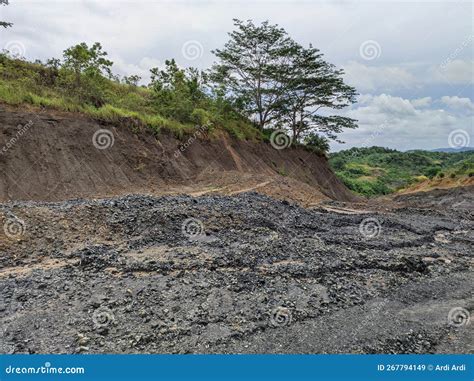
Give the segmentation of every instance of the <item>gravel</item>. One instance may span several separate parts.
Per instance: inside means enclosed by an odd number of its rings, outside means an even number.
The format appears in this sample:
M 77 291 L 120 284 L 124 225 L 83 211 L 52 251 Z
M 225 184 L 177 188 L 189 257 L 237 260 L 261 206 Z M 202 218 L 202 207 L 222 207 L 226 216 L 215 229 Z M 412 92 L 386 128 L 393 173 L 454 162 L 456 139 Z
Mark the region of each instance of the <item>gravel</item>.
M 0 238 L 0 322 L 1 326 L 0 353 L 429 353 L 444 352 L 465 353 L 474 351 L 472 323 L 466 318 L 474 311 L 473 222 L 468 212 L 469 204 L 460 205 L 457 210 L 405 207 L 386 212 L 343 214 L 319 208 L 307 209 L 254 193 L 246 193 L 235 197 L 211 196 L 195 198 L 183 195 L 162 197 L 132 196 L 99 200 L 76 200 L 58 203 L 18 202 L 0 205 L 6 235 Z M 453 313 L 462 318 L 453 321 Z

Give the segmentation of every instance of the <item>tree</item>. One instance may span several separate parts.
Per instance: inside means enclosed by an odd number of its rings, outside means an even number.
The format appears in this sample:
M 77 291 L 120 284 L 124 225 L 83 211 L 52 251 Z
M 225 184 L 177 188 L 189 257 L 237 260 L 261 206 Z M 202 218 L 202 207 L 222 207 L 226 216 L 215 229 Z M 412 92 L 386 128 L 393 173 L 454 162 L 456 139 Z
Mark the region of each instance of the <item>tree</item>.
M 313 132 L 311 132 L 305 137 L 304 141 L 305 145 L 318 152 L 323 153 L 328 152 L 330 147 L 329 148 L 329 143 L 328 139 Z
M 325 61 L 319 50 L 311 46 L 304 48 L 291 39 L 283 28 L 265 22 L 257 26 L 250 21 L 244 22 L 234 19 L 234 25 L 238 28 L 230 34 L 230 39 L 221 50 L 215 50 L 214 54 L 219 58 L 219 62 L 213 66 L 211 78 L 216 84 L 225 90 L 227 95 L 233 98 L 235 106 L 239 107 L 250 117 L 255 116 L 260 130 L 269 126 L 291 130 L 294 141 L 301 141 L 310 131 L 317 132 L 337 141 L 337 135 L 344 128 L 356 128 L 356 120 L 338 115 L 329 115 L 325 109 L 341 109 L 355 102 L 356 92 L 354 88 L 345 84 L 342 79 L 343 71 Z
M 284 30 L 276 25 L 270 25 L 267 21 L 258 26 L 254 25 L 252 21 L 243 22 L 234 18 L 234 24 L 238 29 L 229 34 L 230 38 L 222 50 L 218 49 L 213 52 L 221 61 L 213 66 L 211 78 L 225 89 L 228 96 L 232 97 L 235 104 L 249 116 L 256 116 L 256 123 L 261 130 L 277 118 L 279 109 L 284 95 L 284 84 L 281 79 L 298 45 L 290 38 Z
M 136 87 L 141 79 L 141 77 L 137 75 L 132 75 L 128 76 L 124 76 L 123 81 L 125 84 Z
M 67 49 L 63 52 L 64 62 L 64 67 L 73 70 L 75 77 L 75 84 L 78 88 L 81 84 L 81 74 L 87 74 L 90 76 L 95 76 L 103 74 L 107 74 L 110 78 L 112 74 L 111 69 L 113 62 L 105 58 L 107 56 L 107 52 L 103 51 L 100 43 L 98 42 L 94 43 L 90 49 L 85 42 L 83 42 Z
M 154 90 L 155 98 L 155 104 L 159 112 L 167 117 L 171 117 L 182 122 L 187 122 L 191 121 L 191 116 L 195 108 L 199 107 L 207 99 L 203 91 L 203 86 L 205 79 L 200 71 L 194 68 L 183 69 L 179 68 L 174 59 L 165 61 L 165 69 L 153 68 L 150 70 L 151 74 L 151 82 L 149 86 Z
M 336 69 L 334 65 L 330 64 L 323 59 L 323 55 L 315 48 L 310 45 L 309 48 L 298 47 L 296 54 L 292 58 L 292 64 L 288 66 L 287 75 L 283 80 L 285 89 L 284 100 L 279 108 L 280 118 L 288 126 L 292 133 L 293 141 L 298 141 L 310 132 L 323 134 L 332 139 L 337 140 L 337 133 L 341 132 L 343 128 L 356 128 L 357 126 L 354 119 L 336 115 L 322 115 L 319 110 L 330 109 L 341 109 L 355 102 L 356 92 L 354 88 L 344 83 L 342 77 L 344 71 Z
M 2 21 L 0 21 L 0 27 L 2 27 L 7 28 L 12 26 L 13 24 L 8 22 Z M 8 5 L 8 0 L 5 0 L 0 3 L 2 5 L 6 5 L 4 6 Z

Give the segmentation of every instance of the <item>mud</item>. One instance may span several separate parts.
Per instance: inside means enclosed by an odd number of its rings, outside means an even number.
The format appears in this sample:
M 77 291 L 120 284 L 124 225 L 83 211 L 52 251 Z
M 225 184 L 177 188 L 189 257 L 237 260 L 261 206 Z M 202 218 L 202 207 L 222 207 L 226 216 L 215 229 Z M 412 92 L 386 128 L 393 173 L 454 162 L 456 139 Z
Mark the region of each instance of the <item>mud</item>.
M 438 207 L 422 208 L 412 204 L 375 211 L 367 205 L 357 211 L 348 204 L 323 205 L 310 209 L 251 192 L 228 196 L 132 196 L 95 200 L 77 200 L 53 203 L 37 202 L 10 202 L 0 206 L 5 234 L 0 235 L 0 324 L 2 328 L 0 351 L 7 353 L 474 353 L 473 323 L 467 319 L 474 311 L 474 272 L 472 203 L 462 203 L 453 208 L 441 203 Z

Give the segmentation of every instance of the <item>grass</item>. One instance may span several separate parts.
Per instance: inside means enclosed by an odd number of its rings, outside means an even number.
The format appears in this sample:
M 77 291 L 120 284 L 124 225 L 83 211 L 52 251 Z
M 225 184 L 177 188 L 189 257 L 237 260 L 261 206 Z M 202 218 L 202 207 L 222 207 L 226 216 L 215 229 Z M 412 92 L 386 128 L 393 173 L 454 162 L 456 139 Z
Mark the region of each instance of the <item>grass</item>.
M 143 127 L 149 128 L 157 135 L 163 130 L 169 131 L 180 139 L 195 132 L 197 123 L 193 123 L 192 118 L 185 122 L 161 115 L 152 90 L 148 88 L 119 83 L 101 76 L 90 87 L 85 89 L 86 95 L 92 94 L 100 98 L 102 104 L 98 105 L 81 99 L 81 95 L 72 90 L 65 75 L 63 79 L 60 73 L 43 65 L 9 57 L 4 54 L 0 54 L 0 101 L 10 105 L 28 104 L 39 107 L 71 112 L 79 112 L 101 121 L 130 126 L 135 129 Z M 212 128 L 208 128 L 208 136 L 213 138 L 223 131 L 239 139 L 246 140 L 259 140 L 263 139 L 261 132 L 249 121 L 243 117 L 235 118 L 223 118 L 212 115 Z

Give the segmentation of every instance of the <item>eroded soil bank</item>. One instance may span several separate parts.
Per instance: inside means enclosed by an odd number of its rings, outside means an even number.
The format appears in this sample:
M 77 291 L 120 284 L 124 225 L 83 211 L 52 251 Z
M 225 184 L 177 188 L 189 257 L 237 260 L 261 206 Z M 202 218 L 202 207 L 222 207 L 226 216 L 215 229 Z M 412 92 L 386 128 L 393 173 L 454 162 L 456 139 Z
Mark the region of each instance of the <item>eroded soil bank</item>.
M 356 199 L 332 172 L 326 158 L 301 148 L 291 147 L 279 150 L 264 142 L 244 141 L 223 134 L 211 138 L 206 130 L 198 129 L 198 133 L 178 139 L 171 133 L 163 131 L 156 137 L 147 128 L 130 125 L 128 120 L 117 124 L 101 123 L 81 114 L 16 108 L 0 104 L 0 202 L 16 200 L 60 201 L 78 198 L 111 197 L 128 194 L 143 194 L 156 195 L 186 193 L 202 194 L 207 193 L 232 194 L 255 189 L 280 199 L 293 199 L 306 205 L 329 199 L 347 201 Z

